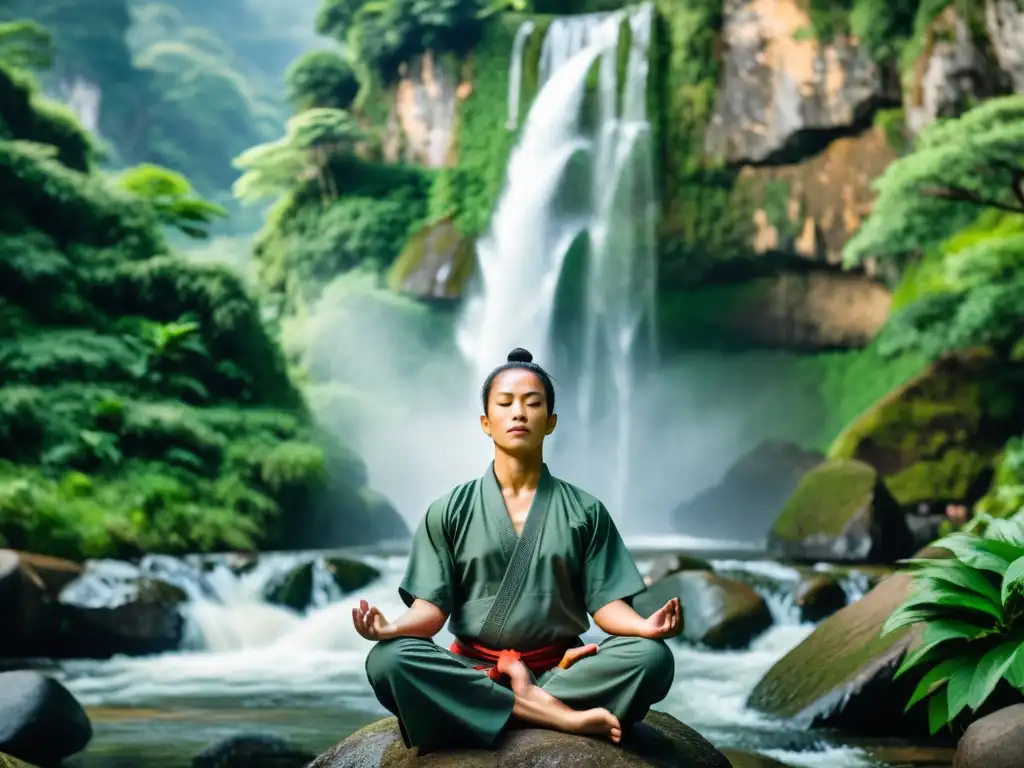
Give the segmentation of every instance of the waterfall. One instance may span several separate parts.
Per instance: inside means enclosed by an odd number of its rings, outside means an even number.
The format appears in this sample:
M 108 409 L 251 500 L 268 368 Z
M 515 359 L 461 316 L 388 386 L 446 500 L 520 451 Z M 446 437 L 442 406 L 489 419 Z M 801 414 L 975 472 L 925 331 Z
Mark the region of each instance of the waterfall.
M 468 295 L 457 328 L 457 344 L 479 383 L 512 347 L 525 347 L 561 381 L 571 382 L 575 403 L 570 431 L 576 447 L 570 454 L 582 459 L 569 474 L 620 508 L 625 507 L 633 451 L 631 429 L 635 387 L 639 374 L 654 362 L 657 342 L 654 329 L 656 274 L 655 230 L 658 205 L 655 192 L 653 146 L 646 101 L 653 6 L 646 3 L 634 9 L 559 18 L 548 25 L 537 64 L 540 89 L 531 106 L 506 171 L 506 182 L 486 234 L 477 244 L 477 282 Z M 578 332 L 571 338 L 553 338 L 556 304 L 569 252 L 583 244 L 587 252 L 581 285 L 569 285 L 580 297 Z M 517 125 L 525 42 L 536 29 L 526 21 L 515 37 L 509 77 L 509 126 Z M 624 28 L 628 29 L 630 45 L 623 72 L 619 56 Z M 593 435 L 600 428 L 605 453 L 594 455 Z M 563 434 L 555 433 L 552 447 L 558 452 Z

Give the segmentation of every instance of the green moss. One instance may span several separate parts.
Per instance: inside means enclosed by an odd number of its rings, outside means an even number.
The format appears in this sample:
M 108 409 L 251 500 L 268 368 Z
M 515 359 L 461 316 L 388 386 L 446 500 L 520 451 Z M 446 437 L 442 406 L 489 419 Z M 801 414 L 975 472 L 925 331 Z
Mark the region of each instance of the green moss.
M 453 298 L 461 296 L 473 273 L 475 266 L 475 253 L 474 242 L 460 232 L 450 219 L 423 228 L 410 238 L 403 251 L 388 273 L 388 285 L 393 291 L 432 297 L 439 291 L 443 296 Z M 436 277 L 443 269 L 447 274 L 442 286 L 436 286 Z
M 842 533 L 853 518 L 872 502 L 878 476 L 873 468 L 861 462 L 837 460 L 825 463 L 813 469 L 802 478 L 797 488 L 785 505 L 771 531 L 773 537 L 794 543 L 818 536 L 834 537 Z
M 831 458 L 857 458 L 877 467 L 900 504 L 970 500 L 981 495 L 985 489 L 977 487 L 1007 440 L 1018 432 L 1023 410 L 1018 396 L 1024 383 L 1024 370 L 999 364 L 991 355 L 978 351 L 941 359 L 905 385 L 893 391 L 855 421 L 835 440 L 828 453 Z

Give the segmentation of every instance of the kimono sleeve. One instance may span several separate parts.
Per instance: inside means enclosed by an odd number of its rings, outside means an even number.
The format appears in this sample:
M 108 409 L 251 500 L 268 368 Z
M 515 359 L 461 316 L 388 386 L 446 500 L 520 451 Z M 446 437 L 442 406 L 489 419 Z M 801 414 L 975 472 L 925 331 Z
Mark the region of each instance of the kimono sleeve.
M 616 600 L 629 598 L 645 591 L 646 586 L 632 557 L 625 545 L 609 513 L 603 504 L 599 504 L 589 512 L 591 533 L 586 549 L 583 569 L 584 573 L 584 592 L 587 611 L 592 615 L 605 605 Z
M 416 530 L 404 576 L 399 587 L 399 594 L 404 604 L 409 608 L 415 599 L 421 599 L 436 605 L 447 614 L 452 613 L 454 598 L 454 570 L 451 550 L 444 532 L 444 506 L 431 505 Z

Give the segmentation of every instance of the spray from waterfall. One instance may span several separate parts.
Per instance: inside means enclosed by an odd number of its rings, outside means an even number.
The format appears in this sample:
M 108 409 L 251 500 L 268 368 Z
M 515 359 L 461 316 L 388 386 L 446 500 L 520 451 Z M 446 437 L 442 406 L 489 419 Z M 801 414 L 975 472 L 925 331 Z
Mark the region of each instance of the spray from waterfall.
M 527 347 L 571 389 L 575 408 L 570 415 L 569 442 L 557 431 L 552 442 L 552 452 L 571 451 L 585 460 L 570 460 L 572 479 L 608 498 L 618 510 L 626 505 L 634 452 L 632 425 L 637 378 L 654 364 L 656 354 L 655 313 L 656 259 L 654 235 L 658 208 L 655 192 L 653 148 L 646 101 L 653 7 L 649 2 L 633 10 L 553 19 L 545 33 L 537 72 L 539 87 L 507 169 L 506 183 L 487 233 L 477 244 L 478 288 L 466 300 L 457 335 L 458 347 L 479 381 L 515 346 Z M 528 21 L 517 32 L 510 71 L 508 126 L 517 125 L 525 43 L 536 30 Z M 559 297 L 566 285 L 579 299 L 566 315 L 575 316 L 575 332 L 556 327 Z M 585 248 L 584 268 L 566 274 L 566 263 L 577 248 Z M 619 52 L 625 28 L 630 48 L 624 71 L 620 71 Z

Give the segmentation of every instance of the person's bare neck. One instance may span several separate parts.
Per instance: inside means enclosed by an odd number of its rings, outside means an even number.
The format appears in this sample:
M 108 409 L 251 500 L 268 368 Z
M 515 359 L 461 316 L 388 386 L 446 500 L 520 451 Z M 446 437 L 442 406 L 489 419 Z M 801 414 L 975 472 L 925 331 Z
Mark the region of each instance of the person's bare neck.
M 512 455 L 496 449 L 494 461 L 494 469 L 496 477 L 503 492 L 515 495 L 523 491 L 535 491 L 539 483 L 543 468 L 543 454 L 538 451 L 535 455 L 524 456 Z

